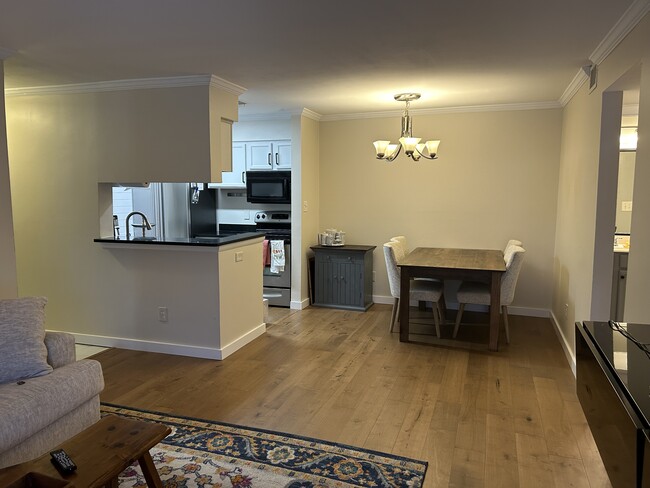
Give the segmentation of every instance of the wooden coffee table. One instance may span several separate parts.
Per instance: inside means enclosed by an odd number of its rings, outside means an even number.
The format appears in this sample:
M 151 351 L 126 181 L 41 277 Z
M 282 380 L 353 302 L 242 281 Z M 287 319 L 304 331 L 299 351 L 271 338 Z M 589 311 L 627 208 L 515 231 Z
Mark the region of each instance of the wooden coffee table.
M 74 484 L 77 488 L 88 487 L 118 486 L 117 476 L 136 460 L 139 462 L 148 486 L 162 488 L 162 483 L 153 463 L 149 450 L 168 435 L 172 431 L 167 425 L 128 419 L 113 415 L 107 415 L 92 426 L 57 447 L 66 451 L 78 467 L 75 473 L 65 477 L 60 474 L 51 462 L 49 452 L 35 460 L 0 470 L 0 488 L 10 485 L 30 472 L 35 472 Z

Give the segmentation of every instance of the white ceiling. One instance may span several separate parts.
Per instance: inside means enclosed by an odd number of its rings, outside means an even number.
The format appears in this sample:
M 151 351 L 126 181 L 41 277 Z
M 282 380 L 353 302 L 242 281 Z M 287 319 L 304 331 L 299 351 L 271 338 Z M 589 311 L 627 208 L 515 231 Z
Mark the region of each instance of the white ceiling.
M 422 98 L 411 106 L 415 109 L 558 101 L 581 67 L 588 64 L 590 56 L 631 5 L 648 0 L 405 0 L 397 1 L 375 0 L 320 1 L 306 0 L 0 0 L 0 47 L 17 51 L 5 61 L 5 86 L 10 88 L 211 73 L 248 89 L 240 98 L 248 104 L 241 111 L 248 114 L 309 109 L 321 115 L 344 114 L 402 109 L 392 95 L 405 91 L 422 92 Z

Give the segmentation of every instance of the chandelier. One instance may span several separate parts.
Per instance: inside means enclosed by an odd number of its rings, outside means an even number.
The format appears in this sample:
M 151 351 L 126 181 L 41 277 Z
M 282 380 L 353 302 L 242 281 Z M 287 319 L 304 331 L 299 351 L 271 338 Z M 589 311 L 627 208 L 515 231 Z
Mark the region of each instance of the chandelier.
M 421 138 L 412 137 L 412 122 L 408 112 L 411 101 L 419 99 L 421 95 L 418 93 L 402 93 L 394 96 L 395 100 L 405 102 L 405 109 L 402 118 L 402 128 L 401 137 L 398 144 L 394 144 L 389 141 L 379 140 L 373 143 L 375 147 L 377 159 L 392 161 L 397 157 L 403 147 L 406 155 L 416 161 L 423 157 L 427 159 L 437 159 L 437 153 L 440 140 L 429 140 L 424 143 L 420 143 Z

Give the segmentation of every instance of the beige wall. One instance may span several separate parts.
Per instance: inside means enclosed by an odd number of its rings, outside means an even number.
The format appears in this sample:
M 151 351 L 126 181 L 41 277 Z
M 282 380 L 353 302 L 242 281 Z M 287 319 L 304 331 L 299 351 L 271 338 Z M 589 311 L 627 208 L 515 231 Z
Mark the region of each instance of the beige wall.
M 427 246 L 502 249 L 510 238 L 522 239 L 527 252 L 515 299 L 515 306 L 547 310 L 551 303 L 553 257 L 561 124 L 561 109 L 539 110 L 423 115 L 413 114 L 414 133 L 420 137 L 441 139 L 439 160 L 414 162 L 401 154 L 392 164 L 376 160 L 372 141 L 385 138 L 395 140 L 399 137 L 400 116 L 321 123 L 320 158 L 320 228 L 334 227 L 347 231 L 347 243 L 374 245 L 375 295 L 390 297 L 382 246 L 392 235 L 407 235 L 411 247 Z
M 553 281 L 553 312 L 570 353 L 574 355 L 574 322 L 604 317 L 591 317 L 594 306 L 592 294 L 612 286 L 608 281 L 594 280 L 594 269 L 600 270 L 604 264 L 594 250 L 612 246 L 611 237 L 614 227 L 614 210 L 597 215 L 599 169 L 602 95 L 630 70 L 644 61 L 647 66 L 650 52 L 650 19 L 647 15 L 609 56 L 599 66 L 597 88 L 590 94 L 585 83 L 564 109 L 561 154 Z M 650 202 L 637 201 L 636 185 L 646 185 L 650 177 L 639 173 L 639 168 L 650 166 L 647 147 L 645 151 L 638 149 L 635 180 L 634 209 L 632 227 L 632 246 L 628 271 L 628 298 L 626 302 L 626 318 L 629 307 L 636 308 L 635 303 L 644 311 L 635 316 L 650 321 L 647 305 L 647 287 L 642 284 L 650 273 L 650 228 L 647 224 L 650 214 Z M 641 83 L 641 105 L 645 105 L 647 112 L 650 93 L 646 76 Z M 595 240 L 597 226 L 611 225 L 611 232 Z M 643 134 L 646 125 L 650 123 L 650 113 L 644 122 L 639 116 L 639 133 Z M 602 198 L 610 198 L 610 190 L 602 191 L 605 182 L 600 181 Z M 633 238 L 638 232 L 638 239 Z M 611 185 L 617 184 L 613 179 Z
M 0 102 L 0 271 L 0 298 L 11 298 L 16 297 L 18 292 L 17 283 L 15 249 L 9 168 L 7 150 L 7 141 L 5 111 L 4 88 L 3 60 L 0 58 Z
M 319 230 L 319 215 L 320 211 L 319 184 L 320 167 L 319 160 L 319 123 L 302 115 L 301 120 L 301 199 L 299 203 L 301 207 L 301 257 L 300 261 L 301 273 L 301 279 L 300 294 L 303 301 L 309 299 L 308 278 L 308 262 L 306 256 L 311 255 L 310 246 L 317 244 L 317 237 Z
M 219 336 L 219 266 L 217 252 L 182 252 L 178 250 L 108 249 L 92 240 L 99 237 L 98 213 L 107 203 L 101 201 L 97 181 L 106 157 L 98 158 L 94 144 L 97 113 L 92 108 L 94 96 L 69 94 L 7 98 L 7 126 L 18 275 L 19 295 L 43 295 L 49 297 L 46 325 L 50 329 L 63 330 L 95 337 L 99 336 L 186 346 L 194 350 L 222 348 L 240 336 L 241 330 Z M 231 268 L 256 270 L 254 288 L 261 297 L 261 242 L 244 251 L 244 262 L 228 263 Z M 253 327 L 260 327 L 262 322 L 261 300 L 247 310 L 259 318 Z M 160 306 L 169 308 L 169 323 L 158 322 L 158 310 Z M 223 297 L 229 300 L 229 309 L 247 306 L 236 301 L 225 291 Z

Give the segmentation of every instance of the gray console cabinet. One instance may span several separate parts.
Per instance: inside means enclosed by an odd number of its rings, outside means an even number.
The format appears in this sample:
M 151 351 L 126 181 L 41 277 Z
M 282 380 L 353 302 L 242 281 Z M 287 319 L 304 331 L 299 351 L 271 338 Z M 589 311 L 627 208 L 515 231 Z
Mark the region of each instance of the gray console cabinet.
M 348 245 L 337 247 L 319 245 L 311 247 L 315 255 L 314 305 L 318 306 L 365 311 L 373 304 L 372 297 L 372 285 L 373 269 L 372 261 L 373 251 L 376 246 Z

